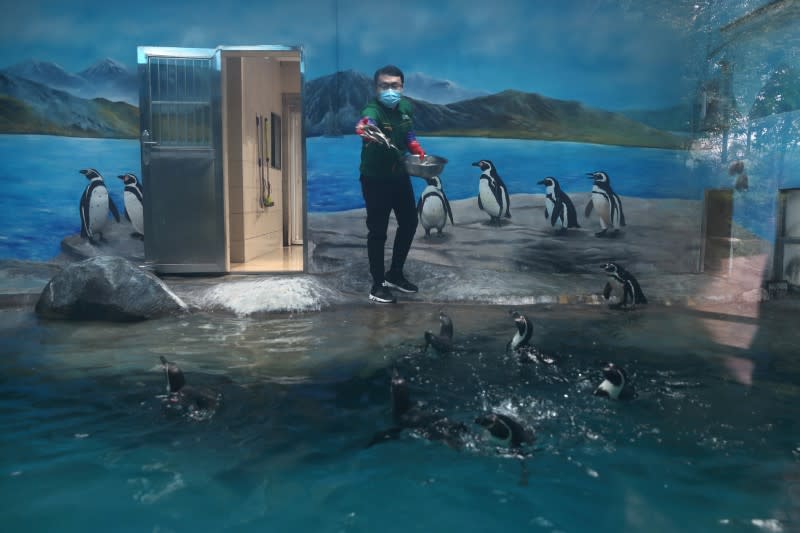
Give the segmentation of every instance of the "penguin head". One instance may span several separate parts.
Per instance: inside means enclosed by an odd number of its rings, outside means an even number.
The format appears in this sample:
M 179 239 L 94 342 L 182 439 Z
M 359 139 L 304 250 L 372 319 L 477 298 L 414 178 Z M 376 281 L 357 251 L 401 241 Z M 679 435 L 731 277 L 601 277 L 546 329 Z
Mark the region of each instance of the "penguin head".
M 607 397 L 613 399 L 619 399 L 621 394 L 628 384 L 628 380 L 627 375 L 623 368 L 617 366 L 612 363 L 608 363 L 602 370 L 604 379 L 594 392 L 594 395 Z
M 606 172 L 602 171 L 595 171 L 586 175 L 591 179 L 593 179 L 594 183 L 598 185 L 603 185 L 610 186 L 610 181 L 609 177 Z
M 80 173 L 85 175 L 88 180 L 91 180 L 98 177 L 102 179 L 102 176 L 96 169 L 92 168 L 85 168 L 87 169 L 82 169 L 81 168 Z
M 161 362 L 164 369 L 166 381 L 166 388 L 168 393 L 175 393 L 185 386 L 185 378 L 183 373 L 179 367 L 175 363 L 167 361 L 165 357 L 161 356 L 160 357 Z
M 451 319 L 444 311 L 439 311 L 439 318 L 441 326 L 440 335 L 452 339 L 453 333 L 453 323 Z
M 478 167 L 483 171 L 494 169 L 494 166 L 492 162 L 488 160 L 479 160 L 481 161 L 474 162 L 473 161 L 472 166 L 476 166 Z
M 137 179 L 135 175 L 132 173 L 125 173 L 127 174 L 119 175 L 118 178 L 122 180 L 125 185 L 131 185 L 137 183 Z
M 486 429 L 489 434 L 495 439 L 505 443 L 510 443 L 512 436 L 512 429 L 495 413 L 491 412 L 479 416 L 475 418 L 474 422 L 478 425 Z
M 542 180 L 536 184 L 543 185 L 546 187 L 555 187 L 557 186 L 557 182 L 555 178 L 553 177 L 547 177 Z
M 512 311 L 510 312 L 518 331 L 514 336 L 510 342 L 509 340 L 508 348 L 515 349 L 522 345 L 526 344 L 529 342 L 533 332 L 533 326 L 526 316 L 516 311 Z
M 602 267 L 606 273 L 610 275 L 614 275 L 620 272 L 620 266 L 613 262 L 608 262 L 610 263 L 605 263 Z
M 433 177 L 425 178 L 426 183 L 430 186 L 432 186 L 440 190 L 442 189 L 442 184 L 440 179 L 439 176 L 431 176 Z

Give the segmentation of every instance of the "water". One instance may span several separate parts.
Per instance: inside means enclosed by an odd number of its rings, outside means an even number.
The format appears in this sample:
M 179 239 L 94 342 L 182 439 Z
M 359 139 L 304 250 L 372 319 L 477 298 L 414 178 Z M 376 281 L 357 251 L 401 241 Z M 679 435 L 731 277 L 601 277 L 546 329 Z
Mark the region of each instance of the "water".
M 423 330 L 437 327 L 437 306 L 341 307 L 321 313 L 243 318 L 203 314 L 132 324 L 41 322 L 25 309 L 0 311 L 0 493 L 4 530 L 233 531 L 793 531 L 800 527 L 800 436 L 797 431 L 800 364 L 796 358 L 795 315 L 775 303 L 762 305 L 753 342 L 737 348 L 713 341 L 711 317 L 740 330 L 745 320 L 653 306 L 631 314 L 601 308 L 522 308 L 535 323 L 534 343 L 559 361 L 555 367 L 521 366 L 503 353 L 514 327 L 504 307 L 449 306 L 456 330 L 454 353 L 438 356 L 420 354 Z M 474 434 L 461 452 L 405 434 L 400 440 L 365 448 L 373 433 L 390 425 L 388 380 L 391 367 L 409 378 L 414 398 L 444 409 L 452 419 L 466 422 Z M 179 363 L 191 384 L 223 392 L 223 405 L 209 421 L 196 422 L 162 408 L 163 376 L 157 364 L 159 354 Z M 525 485 L 520 460 L 500 456 L 470 421 L 487 407 L 512 413 L 537 430 L 538 441 L 525 463 L 529 476 Z M 627 405 L 592 397 L 603 362 L 611 360 L 628 368 L 640 396 Z

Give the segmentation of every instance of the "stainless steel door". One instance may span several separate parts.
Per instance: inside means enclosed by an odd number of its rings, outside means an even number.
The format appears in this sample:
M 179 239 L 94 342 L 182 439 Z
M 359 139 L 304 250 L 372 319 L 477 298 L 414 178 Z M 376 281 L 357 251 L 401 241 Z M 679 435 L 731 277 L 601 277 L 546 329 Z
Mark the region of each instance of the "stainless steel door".
M 142 168 L 144 192 L 145 258 L 159 273 L 209 273 L 228 272 L 229 265 L 225 211 L 225 197 L 222 159 L 220 53 L 218 49 L 199 49 L 138 47 L 138 67 L 140 82 L 140 111 Z

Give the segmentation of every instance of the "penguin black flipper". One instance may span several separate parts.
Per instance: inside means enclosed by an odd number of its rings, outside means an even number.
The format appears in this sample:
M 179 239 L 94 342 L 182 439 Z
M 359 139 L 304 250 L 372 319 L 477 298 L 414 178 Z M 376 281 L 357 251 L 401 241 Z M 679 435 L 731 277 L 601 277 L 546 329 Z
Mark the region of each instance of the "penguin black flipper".
M 126 207 L 124 210 L 124 215 L 127 221 L 131 221 L 128 211 Z
M 587 204 L 584 211 L 584 216 L 588 218 L 590 215 L 593 209 L 593 201 L 590 197 L 590 199 Z
M 607 282 L 605 286 L 603 291 L 603 295 L 604 299 L 608 300 L 613 290 L 613 288 L 610 282 Z
M 511 218 L 510 211 L 510 199 L 509 195 L 508 190 L 504 182 L 503 182 L 498 175 L 497 180 L 501 184 L 504 197 L 505 198 L 506 206 L 505 218 Z
M 564 193 L 564 201 L 566 205 L 567 211 L 567 228 L 580 228 L 577 218 L 577 213 L 574 205 L 570 198 Z
M 93 239 L 93 235 L 89 226 L 89 195 L 88 190 L 83 193 L 81 199 L 80 206 L 81 228 L 81 237 L 84 238 Z
M 110 194 L 108 196 L 109 209 L 111 212 L 116 221 L 116 222 L 120 222 L 120 215 L 118 210 Z
M 564 204 L 556 199 L 554 199 L 554 205 L 553 212 L 551 215 L 550 220 L 551 226 L 555 226 L 556 222 L 563 217 Z
M 614 195 L 619 211 L 619 223 L 620 227 L 626 226 L 626 223 L 624 213 L 622 206 L 622 203 L 620 198 L 615 192 Z
M 503 197 L 503 189 L 501 180 L 498 178 L 494 184 L 490 183 L 490 189 L 494 196 L 498 206 L 502 206 L 503 205 L 502 201 Z M 499 214 L 502 216 L 502 213 Z
M 447 213 L 451 222 L 451 225 L 454 225 L 454 221 L 451 207 L 449 202 L 443 191 L 442 192 L 442 197 L 446 213 Z
M 422 215 L 423 201 L 424 197 L 422 196 L 421 195 L 417 203 L 417 211 L 418 217 L 421 217 Z
M 479 194 L 477 198 L 478 198 L 478 205 L 479 209 L 484 210 L 484 206 L 483 205 Z

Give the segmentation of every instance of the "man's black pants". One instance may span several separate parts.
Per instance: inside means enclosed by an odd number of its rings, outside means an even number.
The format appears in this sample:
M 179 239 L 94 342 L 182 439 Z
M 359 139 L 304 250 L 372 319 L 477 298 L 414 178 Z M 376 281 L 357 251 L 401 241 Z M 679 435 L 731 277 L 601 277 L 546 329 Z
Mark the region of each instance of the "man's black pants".
M 397 227 L 393 248 L 390 270 L 393 274 L 401 274 L 415 234 L 418 223 L 414 193 L 409 177 L 395 178 L 370 178 L 362 175 L 360 179 L 367 213 L 367 246 L 370 271 L 374 283 L 381 284 L 384 280 L 384 250 L 390 213 L 394 211 Z

